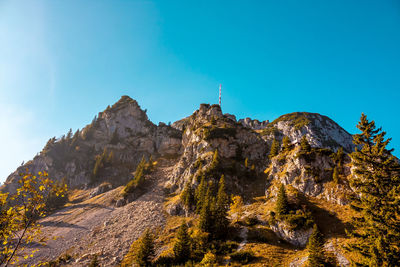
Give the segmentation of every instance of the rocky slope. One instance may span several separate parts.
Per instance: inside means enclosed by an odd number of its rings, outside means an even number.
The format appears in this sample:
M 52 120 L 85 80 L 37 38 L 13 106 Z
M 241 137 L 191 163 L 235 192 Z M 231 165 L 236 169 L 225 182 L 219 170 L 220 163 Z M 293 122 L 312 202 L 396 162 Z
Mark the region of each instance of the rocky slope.
M 92 254 L 101 254 L 100 262 L 108 266 L 119 263 L 127 252 L 131 243 L 137 238 L 145 227 L 164 227 L 166 218 L 171 215 L 184 214 L 178 195 L 188 182 L 195 188 L 204 174 L 216 183 L 223 173 L 229 193 L 242 196 L 249 206 L 256 197 L 265 199 L 267 206 L 274 202 L 278 185 L 289 185 L 300 194 L 336 205 L 346 205 L 348 195 L 352 193 L 346 179 L 351 173 L 351 162 L 344 152 L 339 171 L 340 181 L 333 181 L 333 168 L 338 168 L 337 151 L 351 152 L 354 148 L 351 135 L 332 120 L 322 115 L 302 112 L 284 115 L 272 122 L 247 119 L 237 121 L 234 115 L 223 114 L 219 105 L 202 104 L 193 114 L 168 126 L 162 123 L 157 126 L 151 122 L 136 101 L 124 95 L 119 101 L 96 116 L 93 122 L 74 134 L 70 133 L 58 139 L 51 138 L 39 155 L 19 168 L 7 178 L 1 190 L 12 192 L 16 190 L 19 174 L 27 169 L 32 172 L 46 170 L 53 179 L 65 181 L 72 190 L 80 190 L 85 197 L 75 201 L 66 208 L 44 219 L 42 223 L 50 236 L 64 236 L 62 241 L 51 241 L 46 248 L 42 248 L 33 261 L 54 259 L 67 251 L 73 254 L 74 260 L 70 265 L 83 266 L 88 263 Z M 150 182 L 140 196 L 133 201 L 117 203 L 121 196 L 121 187 L 133 178 L 135 169 L 143 157 L 147 159 L 152 158 L 160 163 L 158 169 L 148 178 Z M 304 233 L 287 232 L 291 239 L 284 237 L 285 232 L 277 226 L 276 233 L 282 232 L 280 238 L 303 247 L 310 232 L 306 229 Z M 290 138 L 290 148 L 282 148 L 276 157 L 269 156 L 271 144 L 274 139 L 282 142 L 284 135 Z M 300 140 L 305 135 L 312 148 L 308 153 L 301 153 Z M 174 201 L 168 200 L 168 206 L 163 194 L 171 195 Z M 164 213 L 164 205 L 169 214 Z
M 11 192 L 15 190 L 19 176 L 26 169 L 34 173 L 45 170 L 55 180 L 65 180 L 71 188 L 99 184 L 104 181 L 110 182 L 115 186 L 124 184 L 131 179 L 131 174 L 142 157 L 174 155 L 181 153 L 181 132 L 164 124 L 157 126 L 148 120 L 146 112 L 142 110 L 136 101 L 124 95 L 119 101 L 99 114 L 91 123 L 73 135 L 71 132 L 59 139 L 51 138 L 42 151 L 32 160 L 21 166 L 7 178 L 3 189 Z M 107 156 L 112 154 L 111 164 L 105 164 L 97 176 L 93 174 L 96 158 L 102 155 L 106 151 Z

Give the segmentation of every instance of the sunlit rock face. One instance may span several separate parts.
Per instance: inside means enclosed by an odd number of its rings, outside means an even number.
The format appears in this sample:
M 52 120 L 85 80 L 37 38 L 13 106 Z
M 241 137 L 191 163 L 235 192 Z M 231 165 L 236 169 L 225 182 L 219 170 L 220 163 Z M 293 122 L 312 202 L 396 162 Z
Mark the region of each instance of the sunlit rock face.
M 156 157 L 160 155 L 178 155 L 182 153 L 181 139 L 182 135 L 181 131 L 166 125 L 157 126 L 149 121 L 145 111 L 141 109 L 137 102 L 127 96 L 123 96 L 117 103 L 98 114 L 92 123 L 88 125 L 78 132 L 58 139 L 51 139 L 36 157 L 19 168 L 7 178 L 3 190 L 14 191 L 21 173 L 27 169 L 34 174 L 40 171 L 47 171 L 54 180 L 64 180 L 72 187 L 86 186 L 93 183 L 92 175 L 96 157 L 104 152 L 113 154 L 113 161 L 104 168 L 102 176 L 97 179 L 93 184 L 109 181 L 115 185 L 122 184 L 129 180 L 136 166 L 143 156 L 147 158 L 151 156 Z
M 96 187 L 103 182 L 108 182 L 115 186 L 124 184 L 132 178 L 136 167 L 142 158 L 162 158 L 175 160 L 173 171 L 167 183 L 171 190 L 181 190 L 186 182 L 199 183 L 194 178 L 202 171 L 206 171 L 210 166 L 215 150 L 221 159 L 221 171 L 225 174 L 227 184 L 238 192 L 258 179 L 264 182 L 256 188 L 263 192 L 271 193 L 271 182 L 278 181 L 287 185 L 291 185 L 306 195 L 324 198 L 339 204 L 347 203 L 343 195 L 338 193 L 346 191 L 347 184 L 330 185 L 334 163 L 329 155 L 319 154 L 310 163 L 298 157 L 294 153 L 287 155 L 284 163 L 279 159 L 269 157 L 270 145 L 274 139 L 281 141 L 284 136 L 288 136 L 293 146 L 297 146 L 302 136 L 305 136 L 313 148 L 325 148 L 335 151 L 342 146 L 346 152 L 353 150 L 352 136 L 330 119 L 322 115 L 310 113 L 295 113 L 284 115 L 272 122 L 253 120 L 248 118 L 237 121 L 235 116 L 227 113 L 223 114 L 219 105 L 202 104 L 190 116 L 175 122 L 170 126 L 163 123 L 156 125 L 152 123 L 136 101 L 125 95 L 117 102 L 98 114 L 91 123 L 76 133 L 70 133 L 59 139 L 52 138 L 36 157 L 19 168 L 8 177 L 3 189 L 12 191 L 16 190 L 19 174 L 28 168 L 30 172 L 47 171 L 53 179 L 66 181 L 70 187 Z M 99 174 L 94 175 L 94 167 L 99 157 L 104 157 Z M 269 168 L 268 174 L 263 172 Z M 349 172 L 347 167 L 344 171 Z
M 283 115 L 269 124 L 262 133 L 264 139 L 270 142 L 274 139 L 282 140 L 283 136 L 288 136 L 293 143 L 299 143 L 304 134 L 312 147 L 330 148 L 335 151 L 341 146 L 346 152 L 350 152 L 354 150 L 353 139 L 351 135 L 331 119 L 325 116 L 315 113 L 297 112 Z

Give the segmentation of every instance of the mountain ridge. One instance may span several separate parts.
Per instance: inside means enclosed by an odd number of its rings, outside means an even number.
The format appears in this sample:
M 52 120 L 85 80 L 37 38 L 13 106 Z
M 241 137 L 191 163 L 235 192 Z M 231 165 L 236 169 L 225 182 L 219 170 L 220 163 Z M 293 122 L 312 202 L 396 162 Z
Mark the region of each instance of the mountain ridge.
M 202 104 L 190 115 L 169 125 L 163 123 L 155 124 L 151 122 L 136 100 L 124 95 L 120 100 L 99 113 L 91 123 L 74 133 L 70 132 L 58 139 L 52 138 L 38 155 L 11 174 L 1 189 L 10 192 L 16 191 L 19 174 L 27 168 L 30 172 L 47 171 L 52 179 L 66 182 L 70 189 L 69 201 L 65 207 L 43 219 L 44 231 L 50 235 L 63 235 L 66 240 L 49 242 L 29 263 L 36 263 L 40 260 L 55 260 L 67 251 L 72 254 L 75 261 L 68 264 L 72 266 L 88 266 L 92 255 L 102 255 L 99 259 L 105 265 L 117 265 L 126 260 L 132 251 L 130 247 L 144 230 L 144 226 L 159 229 L 159 240 L 156 258 L 162 257 L 171 250 L 171 235 L 178 227 L 178 217 L 195 223 L 198 219 L 192 208 L 188 207 L 182 199 L 185 188 L 198 189 L 204 180 L 213 189 L 223 175 L 228 196 L 240 196 L 243 200 L 248 220 L 259 222 L 261 228 L 269 225 L 267 237 L 271 242 L 269 249 L 278 249 L 292 253 L 303 247 L 311 232 L 308 224 L 300 221 L 309 219 L 310 209 L 324 220 L 331 220 L 340 230 L 339 235 L 343 235 L 342 217 L 318 210 L 313 206 L 328 203 L 331 210 L 347 209 L 348 198 L 353 192 L 347 180 L 352 172 L 350 159 L 347 154 L 352 136 L 332 120 L 323 115 L 302 112 L 283 115 L 273 122 L 248 119 L 238 120 L 231 114 L 223 113 L 219 105 Z M 302 228 L 297 230 L 283 222 L 276 222 L 270 210 L 277 196 L 281 184 L 288 188 L 293 207 L 297 207 L 296 215 Z M 234 224 L 240 238 L 250 239 L 252 230 L 240 225 Z M 344 255 L 331 243 L 330 247 L 339 258 Z M 278 152 L 272 155 L 273 143 L 278 144 Z M 135 180 L 141 177 L 144 182 L 135 185 Z M 334 170 L 340 160 L 340 166 L 335 177 Z M 120 248 L 114 252 L 109 249 L 114 245 Z M 303 136 L 308 144 L 305 152 Z M 240 244 L 243 248 L 251 239 Z M 140 166 L 147 171 L 138 171 Z
M 264 122 L 264 128 L 260 129 L 259 122 L 255 128 L 245 123 L 241 120 L 237 121 L 234 115 L 228 114 L 223 114 L 218 105 L 201 104 L 199 109 L 190 116 L 175 122 L 170 126 L 160 122 L 158 126 L 149 120 L 145 111 L 141 109 L 137 101 L 125 95 L 121 97 L 118 101 L 98 114 L 91 124 L 87 125 L 75 133 L 74 138 L 86 141 L 83 149 L 86 154 L 101 153 L 104 147 L 114 148 L 119 145 L 114 145 L 109 143 L 116 134 L 120 139 L 137 137 L 139 141 L 134 144 L 136 152 L 148 155 L 162 153 L 179 154 L 182 148 L 180 142 L 184 131 L 183 126 L 186 121 L 198 113 L 204 115 L 206 120 L 214 116 L 224 118 L 228 123 L 232 122 L 236 123 L 235 127 L 242 126 L 259 132 L 269 146 L 274 138 L 281 140 L 286 133 L 293 143 L 298 142 L 302 136 L 306 135 L 312 146 L 330 148 L 335 150 L 342 145 L 349 153 L 354 147 L 351 142 L 351 135 L 332 120 L 326 116 L 315 113 L 299 112 L 284 114 L 272 122 L 268 123 Z M 47 157 L 46 151 L 51 145 L 63 143 L 68 136 L 58 140 L 54 138 L 50 139 L 39 155 L 27 162 L 6 178 L 3 188 L 13 188 L 10 184 L 16 176 L 27 168 L 34 172 L 44 170 L 52 172 L 50 168 L 58 158 Z M 339 142 L 335 140 L 331 143 L 321 141 L 328 133 L 315 131 L 315 124 L 308 129 L 308 123 L 299 122 L 299 114 L 307 119 L 311 116 L 319 122 L 326 122 L 331 127 L 335 127 L 341 135 L 341 139 L 345 142 Z M 89 182 L 89 172 L 78 174 L 84 182 L 71 181 L 70 186 L 81 185 Z M 76 165 L 72 163 L 64 167 L 63 172 L 76 174 Z M 57 179 L 64 178 L 59 175 L 55 175 Z M 88 151 L 88 146 L 92 146 L 92 151 Z M 125 155 L 126 160 L 133 156 Z M 259 121 L 249 119 L 248 122 Z M 119 157 L 124 158 L 123 153 Z M 296 130 L 290 132 L 291 128 Z M 154 138 L 145 138 L 151 136 Z

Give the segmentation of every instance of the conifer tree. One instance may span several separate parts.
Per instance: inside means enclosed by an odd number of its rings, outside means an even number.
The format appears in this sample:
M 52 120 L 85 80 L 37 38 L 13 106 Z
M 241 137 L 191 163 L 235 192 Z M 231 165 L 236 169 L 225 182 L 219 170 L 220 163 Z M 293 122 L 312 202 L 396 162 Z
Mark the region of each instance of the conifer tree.
M 338 184 L 339 182 L 339 176 L 337 166 L 335 166 L 333 170 L 333 172 L 332 177 L 335 184 Z
M 72 138 L 72 130 L 71 127 L 67 134 L 67 137 L 66 137 L 68 140 Z
M 291 142 L 289 137 L 288 136 L 284 136 L 282 140 L 282 150 L 286 152 L 289 151 L 290 151 Z
M 205 176 L 204 173 L 201 177 L 201 180 L 199 185 L 196 190 L 195 196 L 196 200 L 196 212 L 199 213 L 201 212 L 203 205 L 205 201 L 205 198 L 207 190 L 207 184 L 205 180 Z
M 217 148 L 214 153 L 210 168 L 213 170 L 215 170 L 219 165 L 219 156 Z
M 188 260 L 190 259 L 191 253 L 191 241 L 190 237 L 188 233 L 188 227 L 187 225 L 184 221 L 179 228 L 177 233 L 177 237 L 175 242 L 173 248 L 175 259 L 177 263 L 183 263 Z
M 181 200 L 185 206 L 189 209 L 192 209 L 195 204 L 195 198 L 192 186 L 190 182 L 187 182 L 184 189 L 181 194 L 180 196 Z
M 354 166 L 354 174 L 350 181 L 353 188 L 355 188 L 355 195 L 351 197 L 351 207 L 355 210 L 359 212 L 360 216 L 351 218 L 354 228 L 349 234 L 353 237 L 357 237 L 357 241 L 349 245 L 347 249 L 358 252 L 364 256 L 362 261 L 357 263 L 372 266 L 400 266 L 400 207 L 399 203 L 400 187 L 400 166 L 396 158 L 391 154 L 392 150 L 386 148 L 391 139 L 385 139 L 386 133 L 380 128 L 376 129 L 374 121 L 368 121 L 367 116 L 362 113 L 360 121 L 357 126 L 361 133 L 354 135 L 355 152 L 351 154 L 352 161 Z
M 229 225 L 229 221 L 227 217 L 228 215 L 229 201 L 228 197 L 226 193 L 225 184 L 225 178 L 223 174 L 219 182 L 219 185 L 216 204 L 215 215 L 215 226 L 216 234 L 218 238 L 224 238 L 227 232 L 227 226 Z
M 209 233 L 212 235 L 214 233 L 215 225 L 215 220 L 214 216 L 215 208 L 215 199 L 213 196 L 213 185 L 211 180 L 208 186 L 207 191 L 207 192 L 204 199 L 204 203 L 202 204 L 202 208 L 200 214 L 200 219 L 199 226 L 202 231 Z
M 150 230 L 147 228 L 142 236 L 139 241 L 135 257 L 135 262 L 140 266 L 149 266 L 151 265 L 151 261 L 153 257 L 155 252 L 154 249 L 154 237 Z
M 230 209 L 231 213 L 235 213 L 236 215 L 236 222 L 239 221 L 242 215 L 243 211 L 243 201 L 241 197 L 239 196 L 234 196 L 232 199 L 232 204 L 230 205 Z
M 76 146 L 79 136 L 79 129 L 77 129 L 77 130 L 74 134 L 72 138 L 71 145 L 72 147 Z
M 203 231 L 209 233 L 211 232 L 212 224 L 212 217 L 210 204 L 210 200 L 206 199 L 202 205 L 202 207 L 200 212 L 199 229 Z
M 337 166 L 340 168 L 342 168 L 343 162 L 344 153 L 343 151 L 343 147 L 340 147 L 337 151 L 335 155 L 336 161 Z
M 326 266 L 326 260 L 324 254 L 324 243 L 322 235 L 319 230 L 316 224 L 314 224 L 313 231 L 308 241 L 307 247 L 309 255 L 308 258 L 308 266 L 313 267 L 321 267 Z
M 303 138 L 302 136 L 300 143 L 302 153 L 303 152 L 309 152 L 311 151 L 311 147 L 305 135 L 303 135 Z
M 269 156 L 270 158 L 274 157 L 279 154 L 280 148 L 280 143 L 275 139 L 274 139 L 271 145 L 270 153 Z
M 279 216 L 287 214 L 289 210 L 289 206 L 287 197 L 285 187 L 282 183 L 281 185 L 277 196 L 277 199 L 275 209 L 276 214 Z

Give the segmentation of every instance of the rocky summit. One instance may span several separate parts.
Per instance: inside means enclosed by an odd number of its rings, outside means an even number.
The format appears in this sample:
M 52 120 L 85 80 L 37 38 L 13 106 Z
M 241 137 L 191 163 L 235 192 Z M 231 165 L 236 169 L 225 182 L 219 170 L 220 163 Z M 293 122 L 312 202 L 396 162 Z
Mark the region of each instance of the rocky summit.
M 354 150 L 353 137 L 330 118 L 316 113 L 299 112 L 283 115 L 272 122 L 247 118 L 237 120 L 234 115 L 223 113 L 219 105 L 202 104 L 193 114 L 169 125 L 152 123 L 136 101 L 124 95 L 119 101 L 98 114 L 91 123 L 75 133 L 71 131 L 60 138 L 51 138 L 39 154 L 10 174 L 2 187 L 3 192 L 15 192 L 19 185 L 20 173 L 46 171 L 54 181 L 66 183 L 69 189 L 67 203 L 53 211 L 38 222 L 42 225 L 42 233 L 49 241 L 44 245 L 36 244 L 26 246 L 27 251 L 39 250 L 33 256 L 22 261 L 28 265 L 44 261 L 67 266 L 88 266 L 95 256 L 101 266 L 131 266 L 134 262 L 137 240 L 147 228 L 156 233 L 152 261 L 170 265 L 177 231 L 182 221 L 186 222 L 193 234 L 202 222 L 198 204 L 189 204 L 202 198 L 200 190 L 205 184 L 217 188 L 223 176 L 230 207 L 227 217 L 230 223 L 225 238 L 230 241 L 222 245 L 218 243 L 210 253 L 217 256 L 215 263 L 221 265 L 248 264 L 257 266 L 303 266 L 307 259 L 306 246 L 312 232 L 313 225 L 318 224 L 326 239 L 326 246 L 335 265 L 349 266 L 349 254 L 340 245 L 347 242 L 345 231 L 351 212 L 348 206 L 349 198 L 354 194 L 348 180 L 352 173 L 352 161 L 348 154 Z M 278 200 L 279 190 L 284 186 L 290 211 L 284 216 L 279 216 L 274 208 Z M 138 168 L 145 179 L 141 186 L 137 186 Z M 193 257 L 194 265 L 205 259 Z M 239 198 L 243 205 L 232 206 Z

